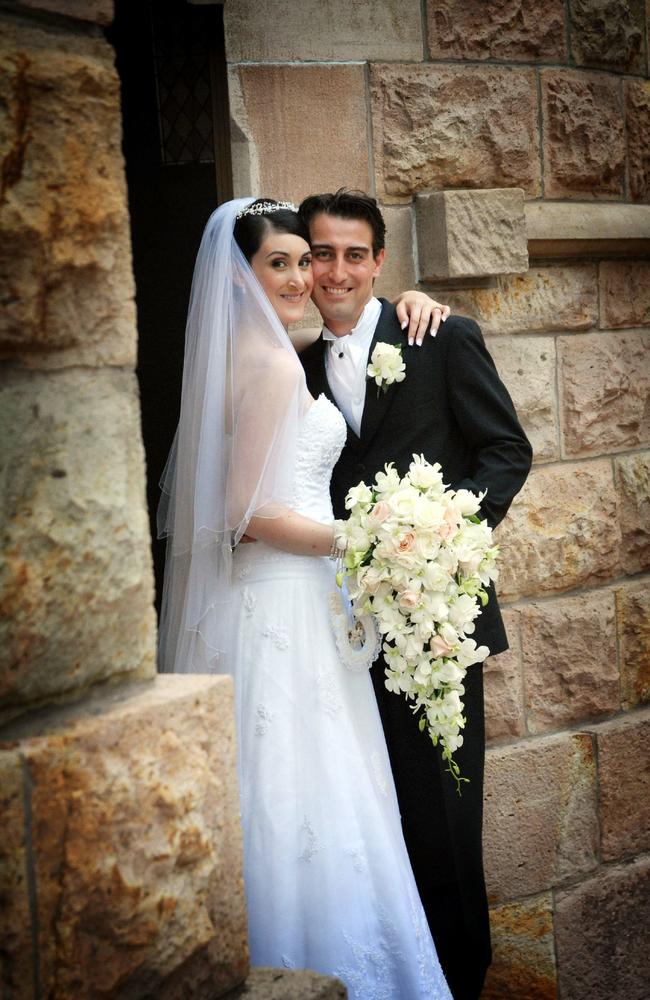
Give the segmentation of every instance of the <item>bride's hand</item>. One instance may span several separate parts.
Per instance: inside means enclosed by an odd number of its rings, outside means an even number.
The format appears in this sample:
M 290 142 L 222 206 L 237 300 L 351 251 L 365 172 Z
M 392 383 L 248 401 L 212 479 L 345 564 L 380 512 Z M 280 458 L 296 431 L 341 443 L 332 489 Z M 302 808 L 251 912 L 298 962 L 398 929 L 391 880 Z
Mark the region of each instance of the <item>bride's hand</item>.
M 398 318 L 403 330 L 408 326 L 407 337 L 410 347 L 414 342 L 420 347 L 425 334 L 430 324 L 430 334 L 435 337 L 441 322 L 445 322 L 450 313 L 450 307 L 439 303 L 424 292 L 409 290 L 400 294 L 395 300 Z

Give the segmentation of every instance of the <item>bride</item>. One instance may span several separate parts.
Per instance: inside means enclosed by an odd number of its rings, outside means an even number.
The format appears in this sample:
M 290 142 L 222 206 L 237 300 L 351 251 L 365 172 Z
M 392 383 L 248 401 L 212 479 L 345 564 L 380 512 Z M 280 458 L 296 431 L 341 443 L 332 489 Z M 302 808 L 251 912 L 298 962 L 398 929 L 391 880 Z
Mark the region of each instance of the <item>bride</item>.
M 245 876 L 252 964 L 304 968 L 340 976 L 353 1000 L 451 1000 L 425 919 L 406 851 L 383 732 L 368 671 L 353 670 L 360 655 L 369 663 L 376 650 L 337 649 L 330 606 L 335 587 L 333 562 L 337 552 L 329 494 L 329 476 L 345 440 L 345 419 L 326 397 L 312 398 L 286 328 L 301 319 L 312 288 L 309 236 L 293 206 L 265 200 L 240 199 L 220 206 L 208 222 L 198 254 L 188 316 L 180 423 L 163 479 L 160 528 L 169 537 L 161 627 L 161 670 L 232 673 L 235 679 Z M 244 534 L 257 542 L 238 545 Z

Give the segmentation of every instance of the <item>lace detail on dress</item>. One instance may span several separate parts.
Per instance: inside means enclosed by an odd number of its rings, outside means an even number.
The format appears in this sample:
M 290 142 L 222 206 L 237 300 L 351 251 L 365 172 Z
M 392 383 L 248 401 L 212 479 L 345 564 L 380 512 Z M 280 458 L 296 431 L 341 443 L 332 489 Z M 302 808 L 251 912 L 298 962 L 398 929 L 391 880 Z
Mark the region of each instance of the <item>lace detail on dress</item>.
M 343 931 L 343 936 L 351 952 L 352 964 L 345 966 L 339 966 L 334 972 L 349 988 L 352 996 L 357 1000 L 394 1000 L 392 970 L 396 963 L 404 963 L 404 957 L 399 947 L 400 938 L 394 925 L 383 910 L 379 910 L 378 915 L 380 933 L 377 940 L 370 944 L 360 944 L 354 941 Z
M 265 735 L 274 716 L 274 713 L 270 711 L 265 705 L 259 705 L 256 712 L 257 719 L 255 727 L 255 735 L 260 736 Z
M 285 651 L 289 649 L 290 645 L 290 640 L 286 627 L 279 625 L 267 625 L 262 631 L 262 635 L 271 639 L 278 650 Z
M 320 673 L 316 679 L 319 701 L 324 711 L 333 716 L 339 712 L 342 706 L 339 688 L 333 672 L 329 672 L 326 674 Z
M 242 591 L 242 602 L 244 607 L 245 613 L 247 617 L 252 617 L 254 611 L 257 603 L 257 596 L 246 588 Z
M 367 860 L 365 854 L 358 849 L 348 849 L 346 852 L 351 859 L 353 869 L 359 873 L 363 873 L 367 871 Z
M 409 898 L 413 928 L 413 936 L 416 942 L 418 955 L 418 965 L 420 977 L 420 991 L 425 996 L 438 996 L 443 990 L 443 985 L 446 981 L 440 968 L 437 975 L 432 972 L 431 949 L 431 940 L 429 928 L 426 922 L 420 901 L 409 893 Z
M 346 426 L 344 418 L 336 407 L 322 393 L 311 406 L 304 418 L 299 437 L 297 460 L 290 508 L 318 519 L 325 520 L 333 518 L 329 493 L 329 486 L 332 469 L 338 459 L 346 440 Z
M 308 862 L 317 854 L 319 849 L 317 837 L 307 816 L 305 816 L 299 831 L 306 833 L 306 845 L 298 856 L 298 860 Z

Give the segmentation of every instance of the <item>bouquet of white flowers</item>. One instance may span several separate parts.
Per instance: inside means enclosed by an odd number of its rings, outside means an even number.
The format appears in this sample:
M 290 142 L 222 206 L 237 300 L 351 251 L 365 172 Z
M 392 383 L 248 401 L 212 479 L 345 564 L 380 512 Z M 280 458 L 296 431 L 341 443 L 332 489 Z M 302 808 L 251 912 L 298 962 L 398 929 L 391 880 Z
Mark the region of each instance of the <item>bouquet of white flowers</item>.
M 499 548 L 493 543 L 491 527 L 477 516 L 484 493 L 478 496 L 465 489 L 449 490 L 443 482 L 439 464 L 430 464 L 422 456 L 414 455 L 408 474 L 401 478 L 390 462 L 369 487 L 362 482 L 346 495 L 349 520 L 336 522 L 337 541 L 347 544 L 338 583 L 345 577 L 355 615 L 373 614 L 382 639 L 386 665 L 386 688 L 411 700 L 422 732 L 426 727 L 435 746 L 440 742 L 443 755 L 460 791 L 461 772 L 452 755 L 462 745 L 464 678 L 468 666 L 486 659 L 490 650 L 469 638 L 475 629 L 474 621 L 487 601 L 486 585 L 497 578 L 496 558 Z

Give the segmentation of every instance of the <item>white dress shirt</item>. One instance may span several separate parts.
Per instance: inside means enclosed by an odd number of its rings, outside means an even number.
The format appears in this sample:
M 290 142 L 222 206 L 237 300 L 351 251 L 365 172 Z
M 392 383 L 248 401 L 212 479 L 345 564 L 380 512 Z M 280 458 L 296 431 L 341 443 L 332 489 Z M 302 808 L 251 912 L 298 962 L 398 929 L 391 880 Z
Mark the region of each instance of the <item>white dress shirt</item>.
M 366 382 L 366 374 L 369 350 L 381 311 L 381 303 L 373 296 L 365 306 L 356 326 L 346 335 L 337 337 L 324 326 L 322 335 L 327 344 L 325 355 L 326 374 L 333 395 L 348 424 L 359 437 L 365 400 Z

